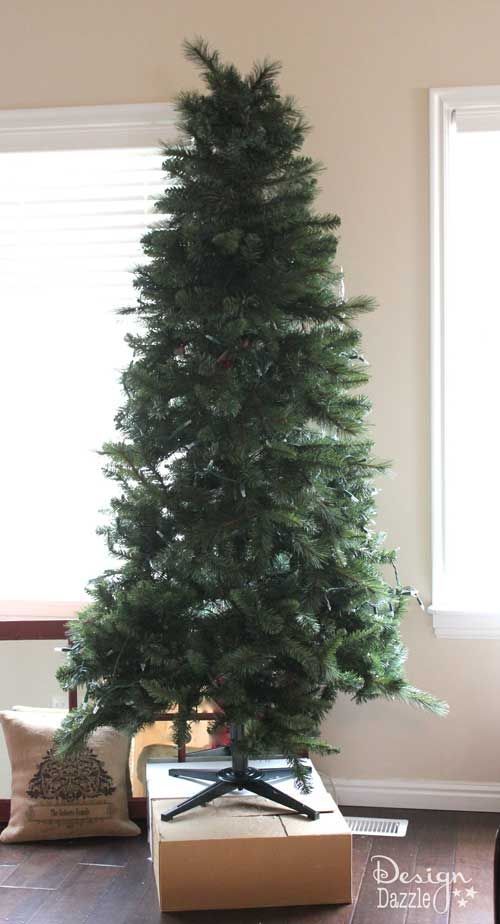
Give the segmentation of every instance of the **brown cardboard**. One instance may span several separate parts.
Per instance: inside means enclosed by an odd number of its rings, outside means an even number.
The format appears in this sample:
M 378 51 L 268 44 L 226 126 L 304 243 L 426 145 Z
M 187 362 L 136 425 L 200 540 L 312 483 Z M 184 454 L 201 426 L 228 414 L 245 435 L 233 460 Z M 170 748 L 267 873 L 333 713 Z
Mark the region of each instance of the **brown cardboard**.
M 312 821 L 276 806 L 264 812 L 259 797 L 220 798 L 208 806 L 195 809 L 168 822 L 161 822 L 161 813 L 178 804 L 176 799 L 152 800 L 152 853 L 161 911 L 176 911 L 346 903 L 351 901 L 351 832 L 331 797 L 328 810 L 322 812 L 318 820 Z

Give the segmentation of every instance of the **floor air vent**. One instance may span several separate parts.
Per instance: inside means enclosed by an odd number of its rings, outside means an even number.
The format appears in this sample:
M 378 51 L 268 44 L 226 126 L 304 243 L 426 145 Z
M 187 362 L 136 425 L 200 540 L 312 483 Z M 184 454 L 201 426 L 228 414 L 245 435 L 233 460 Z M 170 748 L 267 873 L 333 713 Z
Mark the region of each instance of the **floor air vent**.
M 350 827 L 353 834 L 362 835 L 383 836 L 402 837 L 406 836 L 408 824 L 408 820 L 400 819 L 389 819 L 369 817 L 344 817 Z

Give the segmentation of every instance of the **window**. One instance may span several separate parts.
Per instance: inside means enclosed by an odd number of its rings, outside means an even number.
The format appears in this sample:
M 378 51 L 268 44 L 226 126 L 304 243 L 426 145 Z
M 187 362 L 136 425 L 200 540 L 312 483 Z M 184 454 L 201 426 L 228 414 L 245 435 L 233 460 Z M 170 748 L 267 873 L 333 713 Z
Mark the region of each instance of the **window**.
M 500 638 L 500 597 L 498 583 L 498 566 L 500 547 L 500 420 L 498 409 L 500 394 L 500 292 L 498 284 L 500 233 L 500 87 L 431 90 L 431 198 L 432 242 L 431 261 L 432 359 L 433 600 L 432 605 L 435 632 L 439 637 Z
M 84 600 L 86 583 L 109 565 L 103 537 L 96 535 L 96 526 L 105 520 L 100 511 L 108 505 L 114 486 L 101 475 L 102 457 L 97 453 L 104 441 L 113 438 L 114 416 L 121 400 L 119 373 L 131 357 L 123 338 L 132 320 L 119 318 L 115 309 L 135 302 L 131 271 L 142 259 L 140 239 L 152 218 L 152 204 L 165 185 L 160 142 L 173 140 L 172 110 L 169 105 L 157 104 L 0 113 L 0 283 L 1 341 L 0 390 L 2 447 L 0 469 L 0 616 L 60 613 L 63 600 L 66 616 Z

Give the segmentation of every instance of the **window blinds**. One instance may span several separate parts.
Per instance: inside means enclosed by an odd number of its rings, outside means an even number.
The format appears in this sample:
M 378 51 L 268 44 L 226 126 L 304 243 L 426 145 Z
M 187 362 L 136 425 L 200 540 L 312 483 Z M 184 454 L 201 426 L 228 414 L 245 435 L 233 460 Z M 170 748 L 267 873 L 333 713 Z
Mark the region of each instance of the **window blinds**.
M 123 339 L 125 331 L 131 327 L 131 318 L 118 318 L 116 308 L 135 303 L 132 269 L 144 260 L 139 242 L 147 226 L 158 219 L 152 214 L 153 203 L 166 186 L 160 151 L 147 148 L 0 153 L 0 314 L 2 327 L 0 373 L 0 409 L 2 416 L 0 499 L 2 526 L 0 533 L 0 600 L 83 600 L 85 584 L 112 563 L 106 556 L 104 538 L 95 534 L 100 509 L 108 505 L 113 487 L 101 474 L 102 458 L 97 454 L 103 442 L 113 438 L 113 419 L 121 400 L 119 372 L 131 358 Z
M 488 106 L 468 107 L 454 109 L 453 117 L 457 132 L 492 131 L 500 131 L 500 107 L 492 105 Z
M 38 286 L 41 282 L 52 291 L 67 286 L 70 279 L 80 289 L 114 289 L 129 294 L 131 270 L 140 258 L 140 238 L 153 219 L 152 204 L 165 187 L 165 173 L 161 170 L 162 154 L 152 149 L 124 149 L 115 150 L 2 153 L 0 157 L 0 271 L 2 280 L 16 287 L 22 277 L 27 284 Z
M 497 534 L 500 511 L 500 483 L 498 477 L 498 461 L 500 454 L 500 428 L 498 424 L 497 399 L 499 386 L 498 365 L 498 344 L 500 336 L 500 301 L 497 282 L 498 272 L 500 189 L 498 166 L 500 158 L 500 131 L 480 130 L 476 128 L 459 131 L 450 137 L 446 179 L 446 211 L 444 225 L 444 269 L 441 361 L 442 365 L 442 494 L 443 554 L 439 595 L 434 602 L 456 612 L 498 612 L 497 574 L 498 570 Z

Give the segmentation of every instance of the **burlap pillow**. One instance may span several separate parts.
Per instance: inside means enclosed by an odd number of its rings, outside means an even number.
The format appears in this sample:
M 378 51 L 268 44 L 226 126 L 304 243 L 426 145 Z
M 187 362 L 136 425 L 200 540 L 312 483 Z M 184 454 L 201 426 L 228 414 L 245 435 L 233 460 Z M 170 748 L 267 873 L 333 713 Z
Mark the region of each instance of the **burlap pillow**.
M 62 760 L 54 756 L 54 734 L 64 713 L 59 710 L 49 711 L 27 711 L 10 710 L 0 712 L 0 718 L 12 767 L 12 788 L 10 822 L 0 834 L 0 842 L 14 842 L 96 836 L 133 836 L 140 833 L 140 828 L 128 818 L 127 778 L 128 738 L 112 728 L 101 728 L 94 733 L 84 749 Z

